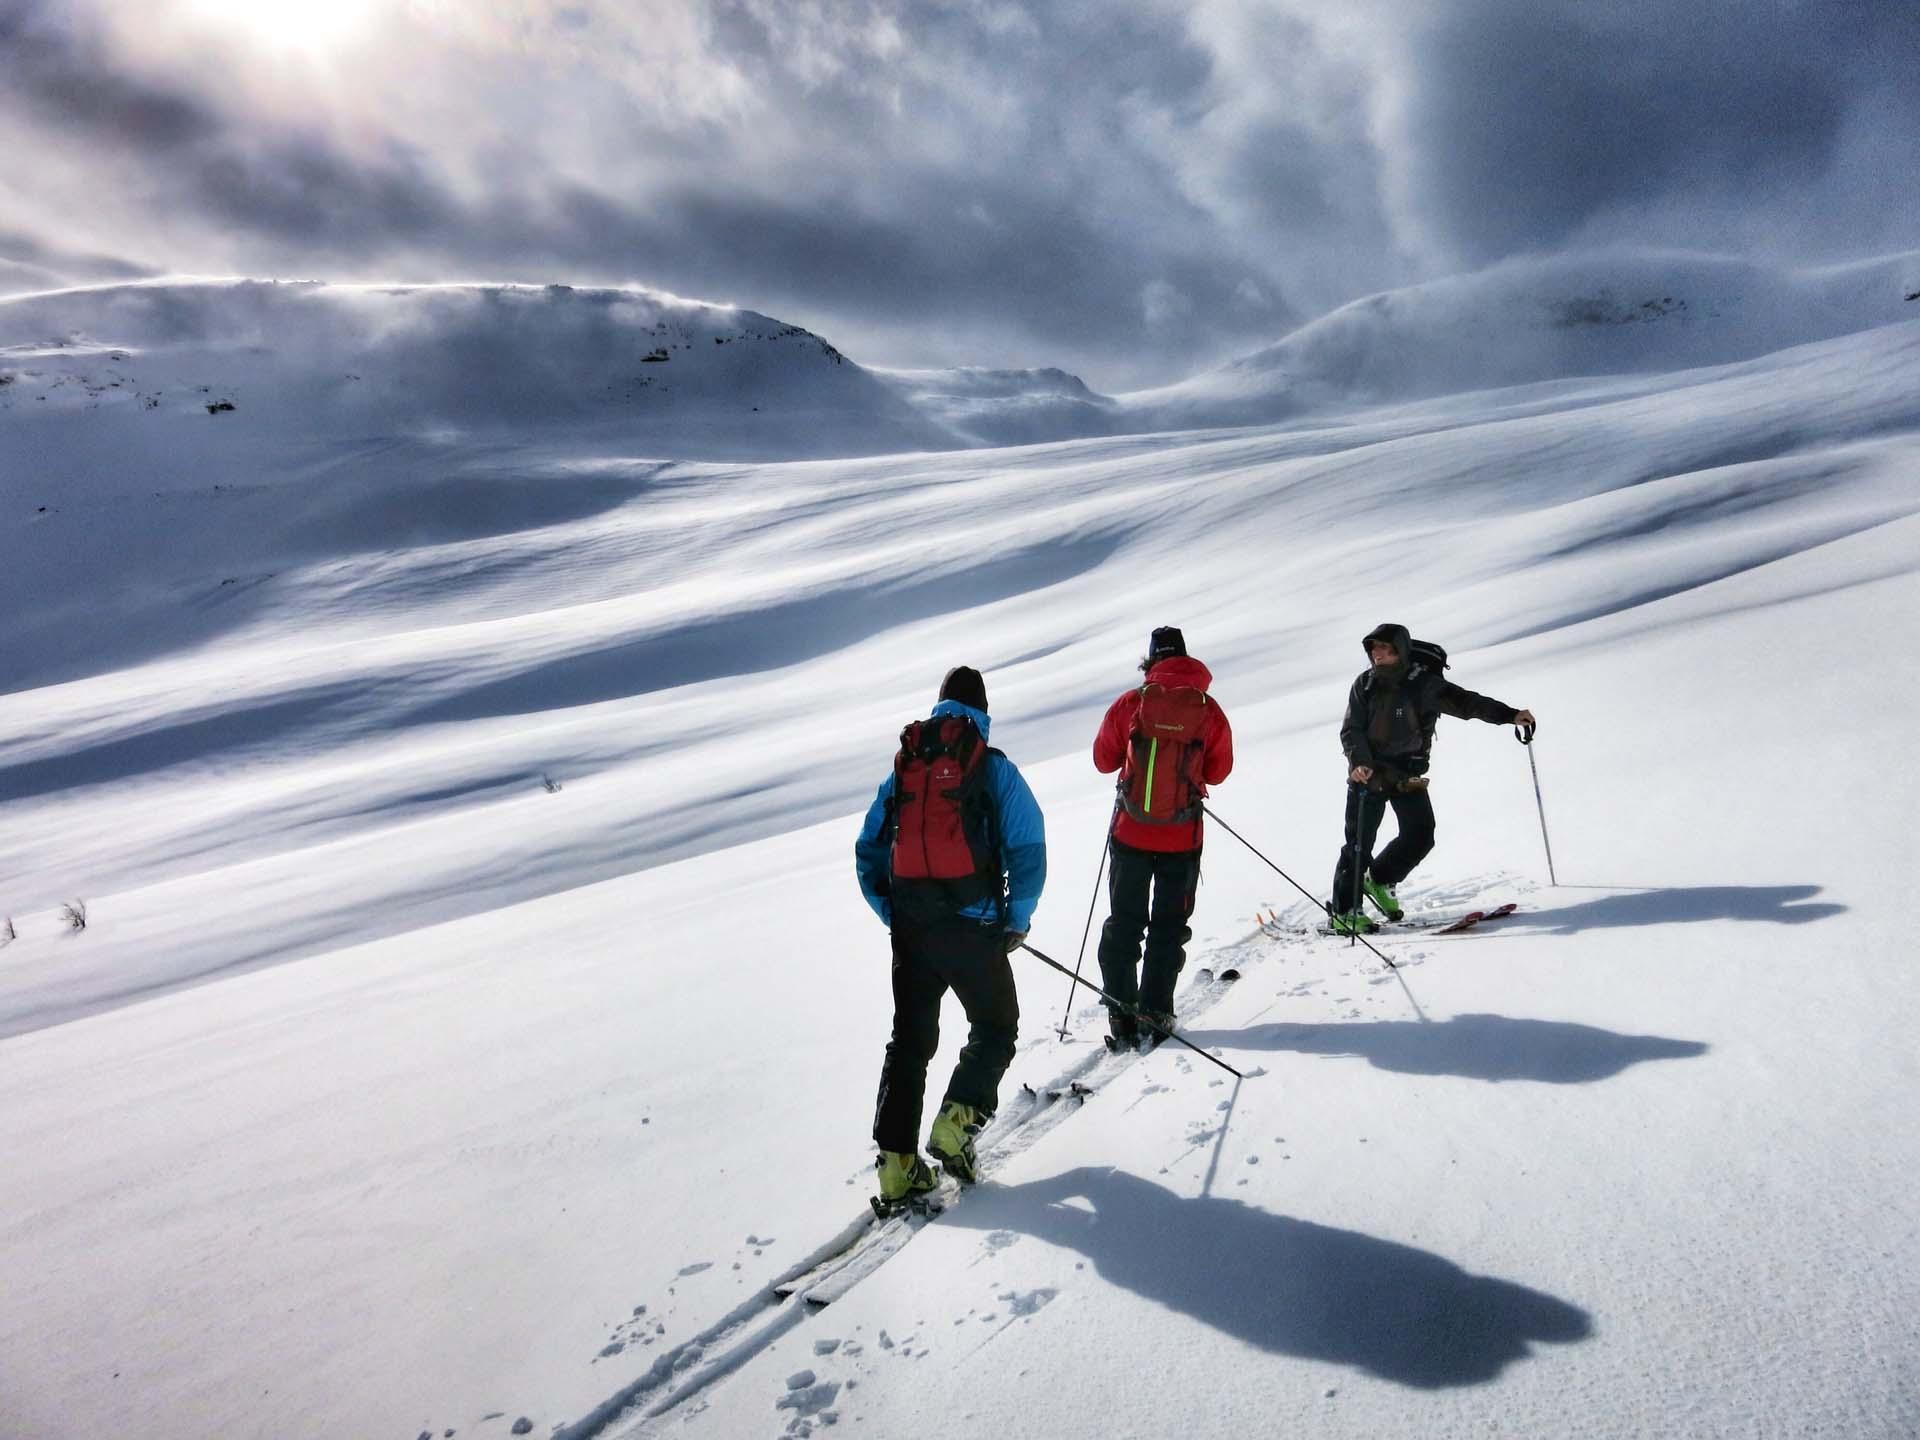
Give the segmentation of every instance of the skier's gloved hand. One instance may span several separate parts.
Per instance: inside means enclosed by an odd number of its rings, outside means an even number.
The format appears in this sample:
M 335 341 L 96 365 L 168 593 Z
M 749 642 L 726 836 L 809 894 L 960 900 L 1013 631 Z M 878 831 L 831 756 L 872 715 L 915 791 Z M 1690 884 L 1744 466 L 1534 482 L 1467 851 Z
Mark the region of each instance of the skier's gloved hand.
M 1021 930 L 1007 929 L 1004 933 L 1004 952 L 1010 955 L 1024 944 L 1027 937 L 1027 931 Z

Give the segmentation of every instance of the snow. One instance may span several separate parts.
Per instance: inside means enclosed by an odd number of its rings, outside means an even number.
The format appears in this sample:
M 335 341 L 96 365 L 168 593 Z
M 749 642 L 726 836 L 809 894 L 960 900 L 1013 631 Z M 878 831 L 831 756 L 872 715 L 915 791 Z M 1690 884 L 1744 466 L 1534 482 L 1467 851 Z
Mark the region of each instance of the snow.
M 1917 864 L 1905 754 L 1920 683 L 1900 644 L 1920 609 L 1920 315 L 1878 305 L 1907 256 L 1806 284 L 1698 259 L 1660 270 L 1508 268 L 1392 300 L 1406 338 L 1475 314 L 1519 368 L 1463 346 L 1451 386 L 1431 379 L 1306 396 L 1265 383 L 1266 424 L 1160 430 L 1162 399 L 1097 397 L 1060 372 L 873 373 L 775 320 L 644 292 L 154 282 L 0 300 L 0 605 L 0 910 L 16 934 L 0 956 L 0 1431 L 25 1437 L 503 1434 L 865 1434 L 1910 1435 L 1920 1428 L 1917 1000 L 1901 969 Z M 1180 1024 L 1244 1081 L 1179 1048 L 1109 1058 L 1087 993 L 1021 956 L 1022 1036 L 976 1190 L 825 1309 L 774 1292 L 864 1214 L 872 1088 L 889 1021 L 885 939 L 852 883 L 851 838 L 897 735 L 954 662 L 986 672 L 996 734 L 1046 808 L 1053 870 L 1032 943 L 1073 964 L 1111 800 L 1084 748 L 1155 624 L 1182 624 L 1234 723 L 1240 765 L 1214 798 L 1220 816 L 1317 895 L 1330 877 L 1340 826 L 1339 709 L 1367 628 L 1386 617 L 1448 643 L 1458 680 L 1541 716 L 1534 752 L 1560 885 L 1549 885 L 1527 756 L 1504 729 L 1444 721 L 1434 768 L 1440 846 L 1404 892 L 1429 913 L 1512 897 L 1519 914 L 1463 936 L 1381 935 L 1389 957 L 1312 933 L 1310 903 L 1219 826 L 1211 831 Z M 1652 321 L 1587 367 L 1529 349 L 1542 295 L 1631 298 L 1649 283 L 1742 300 L 1740 324 L 1715 337 Z M 671 417 L 595 397 L 666 325 L 688 376 Z M 1226 381 L 1199 379 L 1191 424 L 1235 423 Z M 935 1094 L 964 1025 L 951 1005 Z

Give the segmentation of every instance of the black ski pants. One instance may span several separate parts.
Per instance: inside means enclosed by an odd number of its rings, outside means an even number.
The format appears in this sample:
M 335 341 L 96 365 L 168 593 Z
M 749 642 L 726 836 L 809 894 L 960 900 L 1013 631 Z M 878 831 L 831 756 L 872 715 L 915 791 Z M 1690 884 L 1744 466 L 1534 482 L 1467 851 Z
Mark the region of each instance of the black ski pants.
M 1148 1010 L 1171 1014 L 1175 987 L 1184 962 L 1184 946 L 1192 935 L 1187 923 L 1196 903 L 1201 851 L 1155 852 L 1138 849 L 1113 839 L 1111 846 L 1109 890 L 1110 914 L 1103 927 L 1097 955 L 1105 989 L 1113 997 Z M 1120 1034 L 1129 1028 L 1123 1021 Z
M 1397 886 L 1428 854 L 1435 844 L 1436 822 L 1431 800 L 1426 791 L 1384 793 L 1350 781 L 1347 787 L 1346 837 L 1334 873 L 1332 899 L 1336 912 L 1360 908 L 1358 885 L 1361 877 L 1369 871 L 1378 884 Z M 1377 832 L 1389 804 L 1396 819 L 1397 835 L 1377 856 L 1372 852 Z M 1358 876 L 1354 868 L 1356 841 L 1365 867 Z
M 893 1026 L 880 1077 L 872 1134 L 878 1149 L 910 1154 L 917 1150 L 927 1070 L 938 1048 L 940 1009 L 948 988 L 960 1001 L 970 1025 L 969 1037 L 960 1054 L 942 1102 L 957 1101 L 987 1115 L 997 1111 L 998 1086 L 1014 1056 L 1019 1002 L 1002 930 L 973 926 L 919 927 L 896 917 L 892 935 Z

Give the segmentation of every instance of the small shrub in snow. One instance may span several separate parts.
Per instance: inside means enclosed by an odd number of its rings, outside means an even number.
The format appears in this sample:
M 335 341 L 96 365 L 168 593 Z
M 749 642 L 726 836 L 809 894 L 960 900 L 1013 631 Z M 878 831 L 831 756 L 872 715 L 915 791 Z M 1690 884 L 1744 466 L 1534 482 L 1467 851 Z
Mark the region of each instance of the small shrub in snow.
M 6 917 L 4 924 L 0 924 L 0 946 L 9 943 L 17 938 L 11 917 Z
M 541 778 L 543 787 L 547 793 L 557 793 L 564 787 L 549 775 L 543 774 Z
M 84 900 L 77 899 L 62 907 L 62 917 L 72 931 L 83 931 L 87 926 L 88 920 L 86 904 Z

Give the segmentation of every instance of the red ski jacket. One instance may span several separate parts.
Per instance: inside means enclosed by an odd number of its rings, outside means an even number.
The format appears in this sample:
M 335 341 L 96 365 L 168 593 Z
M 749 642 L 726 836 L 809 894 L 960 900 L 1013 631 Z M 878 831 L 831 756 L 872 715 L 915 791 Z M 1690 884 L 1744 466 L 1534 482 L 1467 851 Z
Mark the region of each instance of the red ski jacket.
M 1111 830 L 1114 840 L 1134 848 L 1157 852 L 1179 852 L 1199 849 L 1203 838 L 1200 818 L 1187 823 L 1163 825 L 1146 824 L 1117 809 Z M 1121 693 L 1108 709 L 1093 744 L 1093 762 L 1098 772 L 1111 775 L 1120 769 L 1126 757 L 1132 724 L 1142 699 L 1138 688 Z M 1207 719 L 1202 728 L 1201 790 L 1227 779 L 1233 764 L 1231 728 L 1223 711 L 1209 695 Z M 1212 681 L 1208 667 L 1191 657 L 1177 656 L 1158 661 L 1147 673 L 1144 680 L 1168 686 L 1190 686 L 1205 692 Z

